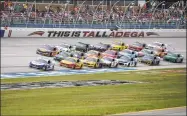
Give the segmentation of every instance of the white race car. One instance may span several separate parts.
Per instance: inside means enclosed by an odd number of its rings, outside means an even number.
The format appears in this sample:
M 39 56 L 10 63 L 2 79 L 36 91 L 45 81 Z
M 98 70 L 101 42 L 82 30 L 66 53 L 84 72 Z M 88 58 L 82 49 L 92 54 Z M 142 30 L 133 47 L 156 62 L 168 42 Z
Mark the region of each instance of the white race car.
M 165 44 L 160 42 L 155 42 L 151 44 L 148 44 L 147 47 L 149 49 L 151 49 L 154 50 L 152 49 L 157 50 L 162 50 L 160 51 L 165 50 L 166 50 L 168 45 Z
M 75 51 L 75 46 L 70 45 L 66 43 L 62 43 L 61 45 L 54 46 L 60 51 L 67 51 L 65 52 Z
M 100 61 L 102 65 L 102 66 L 112 68 L 117 68 L 118 66 L 118 62 L 115 58 L 109 57 L 103 57 Z
M 120 65 L 129 67 L 132 66 L 136 67 L 137 66 L 137 62 L 138 62 L 137 58 L 126 55 L 124 56 L 123 56 L 118 59 L 117 60 L 119 64 Z

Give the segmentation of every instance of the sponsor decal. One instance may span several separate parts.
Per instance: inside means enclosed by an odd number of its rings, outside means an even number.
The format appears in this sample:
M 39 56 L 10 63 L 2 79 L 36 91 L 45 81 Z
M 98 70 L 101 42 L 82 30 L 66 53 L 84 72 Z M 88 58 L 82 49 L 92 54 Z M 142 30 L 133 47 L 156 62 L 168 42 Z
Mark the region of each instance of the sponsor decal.
M 40 35 L 41 36 L 46 32 L 42 31 L 37 31 L 33 32 L 27 35 L 29 36 L 36 35 Z
M 142 32 L 132 31 L 133 32 L 127 31 L 126 32 L 120 31 L 81 31 L 83 32 L 79 31 L 48 31 L 48 37 L 143 37 L 145 36 L 145 32 L 141 31 Z
M 4 37 L 5 30 L 0 30 L 0 37 Z
M 159 34 L 155 32 L 146 32 L 147 37 L 148 36 L 155 35 L 159 36 Z

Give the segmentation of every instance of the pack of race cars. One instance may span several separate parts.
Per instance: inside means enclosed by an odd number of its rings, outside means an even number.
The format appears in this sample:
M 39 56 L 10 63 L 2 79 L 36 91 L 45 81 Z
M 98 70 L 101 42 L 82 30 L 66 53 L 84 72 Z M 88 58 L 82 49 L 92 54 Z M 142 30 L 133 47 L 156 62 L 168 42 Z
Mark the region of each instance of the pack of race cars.
M 124 66 L 130 67 L 131 66 L 136 67 L 138 62 L 144 63 L 150 65 L 159 65 L 161 60 L 162 59 L 166 61 L 177 63 L 182 63 L 184 58 L 180 53 L 171 52 L 168 48 L 167 49 L 168 45 L 163 43 L 157 42 L 156 42 L 149 44 L 144 43 L 140 42 L 133 42 L 135 43 L 129 45 L 123 42 L 117 42 L 110 44 L 101 43 L 101 42 L 95 45 L 87 44 L 89 43 L 78 42 L 78 43 L 74 45 L 66 44 L 68 43 L 63 43 L 57 46 L 47 45 L 42 46 L 37 49 L 36 53 L 44 56 L 53 57 L 55 61 L 59 62 L 59 65 L 65 67 L 75 69 L 82 69 L 83 67 L 100 68 L 106 67 L 113 68 L 117 68 L 119 65 Z M 45 70 L 45 71 L 50 70 L 54 70 L 55 65 L 51 60 L 47 59 L 40 58 L 30 62 L 29 65 L 31 68 L 35 68 Z

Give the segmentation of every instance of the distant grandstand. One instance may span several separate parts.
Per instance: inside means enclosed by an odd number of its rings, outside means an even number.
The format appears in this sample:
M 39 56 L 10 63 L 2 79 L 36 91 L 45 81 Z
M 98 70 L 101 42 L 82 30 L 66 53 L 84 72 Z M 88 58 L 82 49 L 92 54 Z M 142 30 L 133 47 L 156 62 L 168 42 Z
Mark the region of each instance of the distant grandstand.
M 146 0 L 113 0 L 109 1 L 109 0 L 57 0 L 50 1 L 44 0 L 35 0 L 27 2 L 27 0 L 6 0 L 1 2 L 1 26 L 16 27 L 39 28 L 94 28 L 105 29 L 109 28 L 136 29 L 150 29 L 154 28 L 177 29 L 186 28 L 186 1 L 184 0 L 168 2 L 170 0 L 165 0 L 165 2 L 160 0 L 150 1 Z

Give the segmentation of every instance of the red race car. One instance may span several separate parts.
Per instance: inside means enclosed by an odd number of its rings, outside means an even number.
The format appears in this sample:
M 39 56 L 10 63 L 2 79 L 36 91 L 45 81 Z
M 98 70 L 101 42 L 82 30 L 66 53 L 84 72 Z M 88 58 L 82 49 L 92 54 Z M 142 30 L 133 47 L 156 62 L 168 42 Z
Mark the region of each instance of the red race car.
M 108 50 L 102 53 L 102 57 L 108 57 L 117 58 L 118 54 L 118 52 L 113 50 Z
M 141 51 L 143 49 L 148 45 L 144 44 L 146 43 L 136 42 L 134 43 L 130 45 L 129 45 L 128 49 L 137 51 Z

